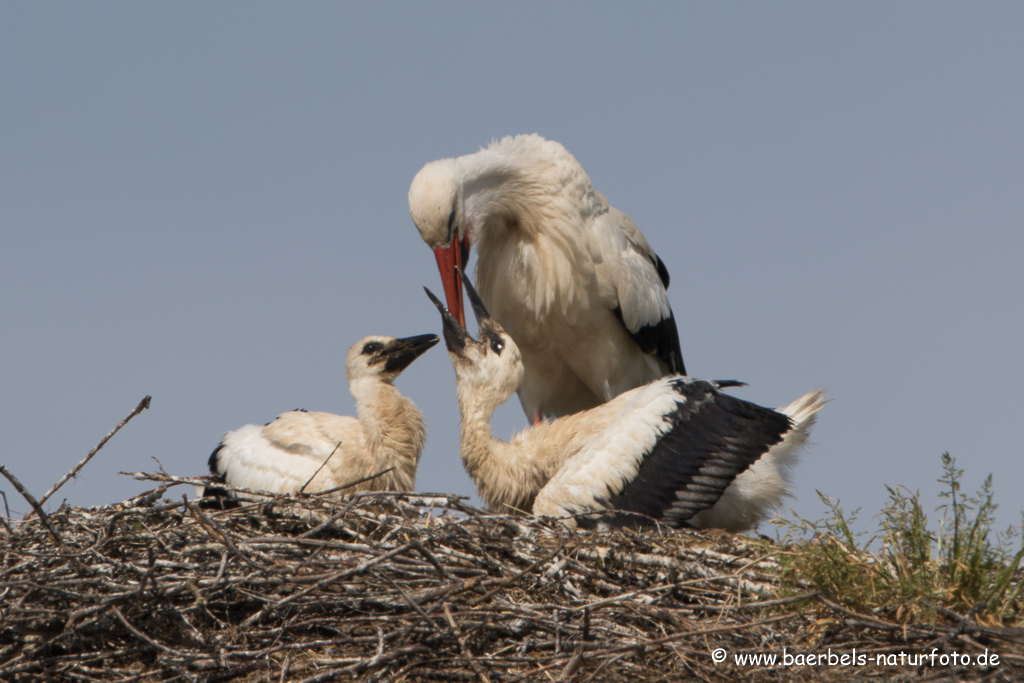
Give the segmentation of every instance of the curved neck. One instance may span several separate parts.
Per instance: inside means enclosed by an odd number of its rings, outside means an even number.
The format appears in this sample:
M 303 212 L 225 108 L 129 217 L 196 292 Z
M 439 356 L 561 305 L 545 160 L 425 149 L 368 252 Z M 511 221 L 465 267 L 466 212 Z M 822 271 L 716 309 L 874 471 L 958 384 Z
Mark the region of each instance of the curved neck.
M 463 464 L 489 508 L 498 513 L 530 513 L 537 494 L 550 477 L 541 463 L 536 450 L 521 442 L 513 445 L 493 437 L 489 423 L 495 407 L 476 400 L 459 386 L 458 397 L 462 418 L 460 436 L 460 451 Z

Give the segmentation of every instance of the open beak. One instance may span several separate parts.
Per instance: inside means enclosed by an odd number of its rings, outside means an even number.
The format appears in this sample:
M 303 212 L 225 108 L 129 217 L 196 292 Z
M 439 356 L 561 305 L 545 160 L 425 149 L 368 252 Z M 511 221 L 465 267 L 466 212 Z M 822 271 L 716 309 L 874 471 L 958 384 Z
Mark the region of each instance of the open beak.
M 464 271 L 470 255 L 470 243 L 467 235 L 460 240 L 454 237 L 449 247 L 438 247 L 434 252 L 445 293 L 446 302 L 449 309 L 462 326 L 466 325 L 462 294 L 462 282 L 459 276 L 459 272 Z
M 465 286 L 467 294 L 477 320 L 478 326 L 482 325 L 491 318 L 487 310 L 471 282 L 465 272 L 460 269 L 458 274 Z
M 439 342 L 438 335 L 430 334 L 425 334 L 404 338 L 396 339 L 386 352 L 386 358 L 385 371 L 390 372 L 401 371 L 408 367 L 414 360 Z
M 449 247 L 440 247 L 434 250 L 449 310 L 464 328 L 465 318 L 463 306 L 462 283 L 457 272 L 462 270 L 464 251 L 458 239 L 453 239 Z
M 441 314 L 443 322 L 443 335 L 449 352 L 462 356 L 466 346 L 467 340 L 472 340 L 465 328 L 429 289 L 424 287 L 426 294 L 438 309 Z M 461 295 L 459 301 L 461 304 Z

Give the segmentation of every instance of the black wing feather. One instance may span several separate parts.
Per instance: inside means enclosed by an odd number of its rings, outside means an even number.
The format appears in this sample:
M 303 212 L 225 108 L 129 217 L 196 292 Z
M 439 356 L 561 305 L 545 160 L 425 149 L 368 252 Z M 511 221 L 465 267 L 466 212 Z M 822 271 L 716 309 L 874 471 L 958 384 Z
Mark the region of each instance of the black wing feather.
M 202 495 L 203 500 L 199 502 L 200 507 L 208 509 L 227 509 L 238 507 L 239 503 L 235 500 L 227 490 L 216 484 L 225 484 L 224 474 L 220 471 L 218 455 L 225 445 L 221 442 L 211 454 L 208 460 L 208 465 L 212 476 L 211 483 L 204 487 Z
M 668 270 L 664 263 L 657 254 L 654 254 L 654 263 L 661 281 L 666 290 L 668 289 L 670 281 Z
M 684 526 L 695 514 L 714 505 L 731 482 L 783 438 L 793 425 L 786 415 L 719 392 L 711 382 L 679 379 L 671 384 L 680 397 L 676 410 L 664 416 L 673 426 L 644 457 L 636 477 L 625 485 L 621 491 L 609 497 L 607 503 L 613 508 L 649 516 L 674 526 Z
M 630 336 L 645 353 L 655 355 L 667 364 L 671 374 L 686 374 L 685 366 L 683 361 L 676 323 L 670 308 L 669 316 L 651 325 L 644 326 L 635 331 L 629 329 L 623 318 L 621 306 L 616 306 L 613 312 L 620 323 Z
M 219 468 L 219 463 L 218 456 L 221 450 L 224 448 L 224 444 L 220 443 L 211 454 L 208 460 L 208 464 L 211 474 L 220 476 L 222 474 Z
M 670 307 L 668 317 L 636 330 L 631 329 L 625 324 L 620 303 L 613 311 L 622 326 L 644 352 L 658 357 L 668 366 L 670 374 L 686 374 L 677 327 Z M 652 254 L 651 261 L 665 290 L 669 288 L 670 276 L 666 266 L 657 254 Z

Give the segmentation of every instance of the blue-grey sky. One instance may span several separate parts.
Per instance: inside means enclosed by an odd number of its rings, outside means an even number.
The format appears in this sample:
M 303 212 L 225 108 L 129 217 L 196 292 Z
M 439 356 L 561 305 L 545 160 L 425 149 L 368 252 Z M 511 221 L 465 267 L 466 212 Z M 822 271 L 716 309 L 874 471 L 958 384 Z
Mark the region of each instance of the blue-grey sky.
M 884 484 L 920 489 L 928 509 L 938 504 L 939 455 L 948 450 L 959 460 L 971 490 L 992 472 L 1003 525 L 1020 522 L 1024 468 L 1019 436 L 1024 417 L 1024 5 L 1018 3 L 280 3 L 4 3 L 0 15 L 0 459 L 39 496 L 147 394 L 154 399 L 52 502 L 88 505 L 118 501 L 150 487 L 116 474 L 123 469 L 204 475 L 207 457 L 224 432 L 296 407 L 352 414 L 343 368 L 346 349 L 364 335 L 440 332 L 440 321 L 421 288 L 441 289 L 434 260 L 411 224 L 405 195 L 413 175 L 430 159 L 466 154 L 506 134 L 535 132 L 559 141 L 578 157 L 599 190 L 635 220 L 672 273 L 670 292 L 687 368 L 697 377 L 745 379 L 740 396 L 774 407 L 826 385 L 832 393 L 796 475 L 794 508 L 805 517 L 822 514 L 815 488 L 863 510 L 865 525 L 886 499 Z M 426 413 L 429 440 L 417 481 L 424 491 L 474 492 L 459 462 L 453 373 L 442 347 L 413 364 L 397 383 Z M 506 437 L 526 423 L 515 398 L 492 421 L 496 435 Z M 6 481 L 0 482 L 15 515 L 29 508 Z

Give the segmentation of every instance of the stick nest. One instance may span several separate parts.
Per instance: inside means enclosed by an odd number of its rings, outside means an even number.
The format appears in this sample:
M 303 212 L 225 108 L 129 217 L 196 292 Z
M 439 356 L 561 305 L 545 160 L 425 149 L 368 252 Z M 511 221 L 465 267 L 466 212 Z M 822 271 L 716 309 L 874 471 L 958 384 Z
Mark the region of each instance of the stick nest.
M 1024 629 L 985 627 L 969 618 L 947 613 L 937 624 L 904 625 L 853 612 L 809 585 L 782 581 L 777 559 L 785 548 L 740 536 L 669 530 L 594 532 L 569 529 L 555 521 L 485 512 L 452 495 L 360 494 L 338 499 L 321 496 L 283 497 L 230 510 L 201 509 L 194 501 L 164 499 L 169 486 L 204 482 L 157 475 L 139 475 L 162 484 L 156 491 L 117 505 L 86 509 L 65 507 L 41 520 L 38 515 L 0 528 L 0 681 L 417 681 L 828 680 L 863 678 L 1015 680 L 1024 675 Z M 998 666 L 740 666 L 735 654 L 788 653 L 893 654 L 993 652 L 1001 655 Z M 728 652 L 723 663 L 712 660 L 717 647 Z

